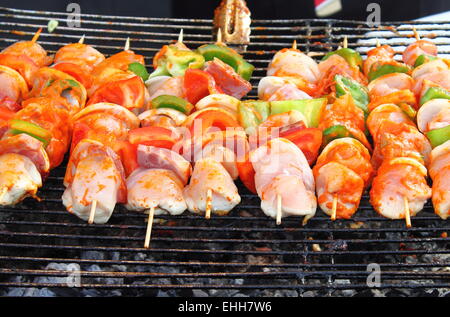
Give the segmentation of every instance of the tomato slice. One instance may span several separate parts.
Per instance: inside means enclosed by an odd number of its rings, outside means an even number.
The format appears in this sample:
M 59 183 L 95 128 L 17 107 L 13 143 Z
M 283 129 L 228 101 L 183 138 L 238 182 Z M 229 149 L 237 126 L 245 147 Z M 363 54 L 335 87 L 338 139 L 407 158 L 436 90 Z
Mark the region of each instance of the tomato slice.
M 255 194 L 257 194 L 255 182 L 255 171 L 252 164 L 249 159 L 249 154 L 247 153 L 244 161 L 242 161 L 238 160 L 237 163 L 236 161 L 239 174 L 239 177 L 242 183 L 245 185 L 248 190 Z
M 222 92 L 216 85 L 214 78 L 208 73 L 204 71 L 197 69 L 187 69 L 185 73 L 184 79 L 183 83 L 186 96 L 186 98 L 190 103 L 195 105 L 198 101 L 207 96 L 211 94 L 220 93 Z
M 143 144 L 141 145 L 153 146 L 161 148 L 172 149 L 175 145 L 176 141 L 172 135 L 172 131 L 166 128 L 154 126 L 150 126 L 129 131 L 128 140 L 131 144 L 136 145 Z
M 119 152 L 125 172 L 127 177 L 135 170 L 139 167 L 139 165 L 137 159 L 137 144 L 132 144 L 129 142 L 123 142 L 123 143 L 119 151 Z
M 70 75 L 76 79 L 79 82 L 87 89 L 89 89 L 92 83 L 92 76 L 90 76 L 90 73 L 88 69 L 76 64 L 67 62 L 60 62 L 52 67 Z
M 317 159 L 322 142 L 322 130 L 318 128 L 306 128 L 302 125 L 293 124 L 289 126 L 285 127 L 280 130 L 280 137 L 285 138 L 289 140 L 295 144 L 301 149 L 307 160 L 311 166 Z
M 189 127 L 192 136 L 193 135 L 198 132 L 197 128 L 200 123 L 201 131 L 202 135 L 208 131 L 212 127 L 217 128 L 224 132 L 228 128 L 239 128 L 240 125 L 233 116 L 226 111 L 221 111 L 213 109 L 209 110 L 207 107 L 206 109 L 196 116 Z
M 97 89 L 90 99 L 88 105 L 90 105 L 102 102 L 108 102 L 120 105 L 130 110 L 143 107 L 145 102 L 145 86 L 142 80 L 139 76 L 135 76 L 128 79 L 111 82 L 104 85 Z

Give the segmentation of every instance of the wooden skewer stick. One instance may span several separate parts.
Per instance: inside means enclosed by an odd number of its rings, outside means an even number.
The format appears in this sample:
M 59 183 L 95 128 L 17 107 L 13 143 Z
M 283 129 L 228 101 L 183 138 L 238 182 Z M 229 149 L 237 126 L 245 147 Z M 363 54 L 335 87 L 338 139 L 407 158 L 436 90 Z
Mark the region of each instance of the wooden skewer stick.
M 97 205 L 97 200 L 93 200 L 91 204 L 91 208 L 89 217 L 88 224 L 93 224 L 94 222 L 95 216 Z
M 83 34 L 83 35 L 80 39 L 78 43 L 80 44 L 84 44 L 85 36 L 85 34 Z
M 410 213 L 409 204 L 407 197 L 404 197 L 405 214 L 405 218 L 406 226 L 407 228 L 411 228 L 411 217 Z
M 39 38 L 42 31 L 42 28 L 39 28 L 37 32 L 34 35 L 31 41 L 31 42 L 36 43 Z
M 418 42 L 421 38 L 420 37 L 420 36 L 415 27 L 413 27 L 413 30 L 414 36 Z
M 303 220 L 302 225 L 305 226 L 308 222 L 309 220 L 313 218 L 314 215 L 306 215 Z
M 292 49 L 296 50 L 297 48 L 297 41 L 294 39 L 292 46 Z
M 332 211 L 331 216 L 331 220 L 334 221 L 336 220 L 337 216 L 337 205 L 338 199 L 337 194 L 335 194 L 333 200 Z
M 130 48 L 130 38 L 128 37 L 125 44 L 124 49 L 124 51 L 128 51 Z
M 151 238 L 152 228 L 154 217 L 155 207 L 151 207 L 148 218 L 146 234 L 144 245 L 144 248 L 148 249 L 150 246 L 150 242 Z
M 216 44 L 219 45 L 223 45 L 222 38 L 222 32 L 220 27 L 217 32 L 217 37 Z
M 183 43 L 183 39 L 184 35 L 183 29 L 181 29 L 178 37 L 178 41 L 177 42 L 181 44 Z
M 376 42 L 376 47 L 380 47 L 381 45 L 379 40 L 377 37 Z
M 308 51 L 307 56 L 312 57 L 319 56 L 323 56 L 327 53 L 321 52 L 309 52 Z
M 282 199 L 281 195 L 278 194 L 277 197 L 277 207 L 276 220 L 276 224 L 279 225 L 281 224 L 282 210 Z
M 343 48 L 347 48 L 348 46 L 348 40 L 346 35 L 343 40 L 343 45 L 342 43 L 343 47 Z
M 206 206 L 205 217 L 206 219 L 210 219 L 211 218 L 212 200 L 212 190 L 210 189 L 208 189 L 207 193 L 206 202 Z

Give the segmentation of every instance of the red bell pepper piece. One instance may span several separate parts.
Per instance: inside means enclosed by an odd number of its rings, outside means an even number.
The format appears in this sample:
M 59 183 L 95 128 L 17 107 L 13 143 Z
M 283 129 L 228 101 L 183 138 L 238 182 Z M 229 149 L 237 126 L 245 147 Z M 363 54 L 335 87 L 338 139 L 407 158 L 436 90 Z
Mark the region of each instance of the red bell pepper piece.
M 136 145 L 142 144 L 143 145 L 159 147 L 160 148 L 173 149 L 174 146 L 177 140 L 173 139 L 172 131 L 166 128 L 154 126 L 140 128 L 129 131 L 128 140 L 131 144 Z
M 318 128 L 305 128 L 303 124 L 299 125 L 295 124 L 292 124 L 281 129 L 279 133 L 280 137 L 285 138 L 289 140 L 298 146 L 302 151 L 311 166 L 315 161 L 317 159 L 322 142 L 322 130 Z
M 88 125 L 82 122 L 75 122 L 73 128 L 72 138 L 71 147 L 71 152 L 72 152 L 80 141 L 84 139 L 88 138 L 88 135 L 90 128 Z
M 97 89 L 90 99 L 88 105 L 90 105 L 102 102 L 108 102 L 120 105 L 130 110 L 143 107 L 145 102 L 145 86 L 142 80 L 139 76 L 135 76 L 128 79 L 116 81 L 108 83 Z
M 211 127 L 215 127 L 223 131 L 224 131 L 228 128 L 236 128 L 240 127 L 239 123 L 234 119 L 232 115 L 227 113 L 227 111 L 220 111 L 212 109 L 213 110 L 206 110 L 196 116 L 194 120 L 190 126 L 191 135 L 193 135 L 198 131 L 195 131 L 198 123 L 195 122 L 201 122 L 201 133 L 202 135 L 208 131 Z
M 237 161 L 237 166 L 239 174 L 239 177 L 242 183 L 246 186 L 248 190 L 255 194 L 257 193 L 256 189 L 255 180 L 255 171 L 251 162 L 250 162 L 248 153 L 247 153 L 244 161 Z
M 127 177 L 135 170 L 139 167 L 139 165 L 137 159 L 137 144 L 131 144 L 130 142 L 126 141 L 127 142 L 123 142 L 119 152 L 125 172 Z
M 79 82 L 87 89 L 91 88 L 92 82 L 92 76 L 91 76 L 88 68 L 86 67 L 84 68 L 80 66 L 73 63 L 66 62 L 62 62 L 55 65 L 52 67 L 72 76 L 73 77 Z
M 221 90 L 217 87 L 214 79 L 211 75 L 204 71 L 197 69 L 187 69 L 185 73 L 183 82 L 186 98 L 190 103 L 194 105 L 200 100 L 208 95 L 217 93 L 221 93 Z

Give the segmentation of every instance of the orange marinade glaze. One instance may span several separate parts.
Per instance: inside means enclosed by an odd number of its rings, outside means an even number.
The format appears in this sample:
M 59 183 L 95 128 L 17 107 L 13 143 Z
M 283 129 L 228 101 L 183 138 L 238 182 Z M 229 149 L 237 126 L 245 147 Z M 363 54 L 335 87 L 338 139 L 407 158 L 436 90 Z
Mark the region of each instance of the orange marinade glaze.
M 41 97 L 27 100 L 24 108 L 17 113 L 14 118 L 36 124 L 50 132 L 52 136 L 49 144 L 45 149 L 49 157 L 51 169 L 61 164 L 68 149 L 72 130 L 72 126 L 69 113 L 64 105 L 65 100 L 61 98 L 60 99 Z

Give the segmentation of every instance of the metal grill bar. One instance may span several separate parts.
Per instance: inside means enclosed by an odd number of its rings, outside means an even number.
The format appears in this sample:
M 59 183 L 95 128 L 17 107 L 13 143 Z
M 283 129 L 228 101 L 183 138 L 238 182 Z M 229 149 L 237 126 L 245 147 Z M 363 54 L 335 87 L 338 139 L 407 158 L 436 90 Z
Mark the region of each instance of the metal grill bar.
M 88 225 L 66 212 L 61 203 L 62 181 L 65 170 L 63 166 L 54 170 L 39 194 L 44 200 L 40 204 L 28 199 L 17 207 L 0 209 L 0 294 L 27 294 L 47 288 L 58 294 L 110 295 L 114 292 L 126 295 L 159 295 L 161 291 L 174 295 L 193 295 L 195 290 L 202 290 L 210 295 L 232 296 L 238 294 L 253 296 L 281 295 L 286 296 L 300 296 L 309 291 L 321 296 L 336 295 L 372 294 L 366 283 L 368 263 L 378 263 L 382 271 L 382 283 L 378 290 L 390 294 L 402 295 L 445 294 L 450 291 L 450 240 L 447 236 L 450 225 L 434 215 L 430 203 L 413 221 L 414 228 L 405 229 L 402 221 L 393 221 L 377 216 L 364 195 L 358 214 L 353 220 L 331 222 L 321 212 L 304 227 L 300 225 L 302 219 L 296 217 L 285 219 L 279 228 L 272 219 L 262 216 L 258 198 L 239 186 L 243 201 L 230 215 L 206 220 L 188 213 L 178 217 L 156 215 L 151 250 L 143 249 L 146 215 L 128 212 L 120 206 L 107 225 Z M 45 27 L 39 42 L 52 54 L 62 45 L 76 41 L 84 34 L 87 42 L 109 55 L 121 50 L 126 38 L 130 37 L 133 50 L 145 56 L 148 65 L 157 50 L 163 45 L 176 40 L 182 27 L 186 45 L 193 47 L 211 42 L 211 20 L 108 16 L 82 14 L 81 28 L 70 28 L 65 25 L 66 13 L 0 8 L 0 49 L 18 40 L 29 39 L 39 27 Z M 296 40 L 301 51 L 323 54 L 336 48 L 346 35 L 350 47 L 359 49 L 363 54 L 375 45 L 377 36 L 381 42 L 390 44 L 399 54 L 412 40 L 412 24 L 403 22 L 396 22 L 372 29 L 360 21 L 318 20 L 253 20 L 251 41 L 243 55 L 257 67 L 252 80 L 253 90 L 248 98 L 256 98 L 256 87 L 274 53 Z M 420 34 L 429 37 L 438 45 L 440 54 L 450 54 L 450 23 L 414 22 Z M 60 281 L 70 273 L 64 268 L 74 264 L 78 265 L 81 285 L 74 287 Z M 45 28 L 49 19 L 58 19 L 60 25 L 53 34 L 46 33 Z

